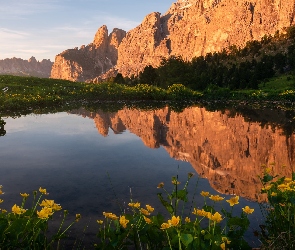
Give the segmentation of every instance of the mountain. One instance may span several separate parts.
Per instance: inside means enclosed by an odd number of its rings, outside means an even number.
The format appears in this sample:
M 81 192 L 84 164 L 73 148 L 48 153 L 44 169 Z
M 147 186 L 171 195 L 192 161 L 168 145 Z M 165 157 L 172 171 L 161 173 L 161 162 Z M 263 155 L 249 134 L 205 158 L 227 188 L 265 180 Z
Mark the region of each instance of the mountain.
M 0 74 L 6 74 L 22 76 L 32 76 L 44 78 L 49 78 L 51 73 L 51 69 L 53 64 L 49 59 L 43 59 L 42 61 L 38 61 L 34 58 L 36 57 L 32 57 L 28 60 L 24 60 L 19 58 L 15 58 L 0 60 Z
M 100 27 L 95 35 L 93 42 L 86 46 L 81 46 L 80 49 L 76 48 L 67 50 L 59 54 L 55 57 L 55 61 L 51 73 L 51 78 L 61 79 L 65 79 L 73 81 L 79 81 L 83 82 L 96 77 L 105 73 L 109 70 L 116 65 L 118 56 L 117 50 L 119 45 L 127 33 L 123 30 L 115 28 L 108 36 L 108 30 L 105 25 Z
M 273 35 L 277 31 L 281 31 L 295 23 L 295 0 L 254 0 L 250 1 L 240 0 L 177 0 L 163 16 L 158 12 L 154 12 L 146 16 L 140 25 L 126 33 L 120 32 L 120 39 L 116 39 L 116 44 L 113 48 L 114 57 L 112 63 L 107 59 L 107 49 L 96 53 L 99 47 L 107 48 L 110 38 L 106 36 L 107 29 L 104 25 L 98 32 L 103 38 L 103 45 L 96 45 L 96 41 L 86 47 L 80 49 L 68 50 L 59 54 L 56 58 L 51 77 L 84 81 L 89 78 L 95 78 L 113 67 L 114 72 L 118 72 L 125 76 L 137 75 L 148 65 L 155 67 L 159 66 L 162 58 L 167 58 L 171 56 L 180 56 L 186 60 L 190 60 L 194 57 L 205 55 L 210 52 L 220 51 L 233 45 L 243 47 L 249 40 L 259 40 L 265 35 Z
M 190 60 L 194 57 L 205 55 L 210 52 L 216 52 L 233 45 L 243 47 L 247 41 L 254 40 L 259 40 L 266 34 L 273 34 L 277 31 L 294 24 L 295 6 L 295 0 L 254 0 L 250 1 L 240 0 L 192 0 L 186 1 L 180 0 L 171 6 L 167 13 L 162 16 L 157 12 L 149 14 L 138 27 L 128 32 L 125 38 L 119 47 L 117 67 L 123 76 L 137 75 L 145 66 L 150 65 L 154 67 L 159 66 L 161 57 L 166 58 L 173 55 L 180 56 L 186 60 Z

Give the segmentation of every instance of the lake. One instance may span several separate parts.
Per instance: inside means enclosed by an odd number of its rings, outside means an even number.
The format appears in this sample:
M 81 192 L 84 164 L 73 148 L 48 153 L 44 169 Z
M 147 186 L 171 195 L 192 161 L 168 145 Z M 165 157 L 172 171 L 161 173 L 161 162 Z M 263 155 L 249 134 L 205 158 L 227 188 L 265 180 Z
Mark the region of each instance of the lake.
M 281 109 L 240 107 L 218 110 L 195 106 L 186 108 L 178 113 L 168 106 L 151 110 L 124 108 L 114 112 L 105 112 L 98 109 L 94 112 L 81 109 L 51 114 L 21 116 L 16 118 L 4 117 L 6 136 L 0 137 L 0 182 L 3 186 L 5 205 L 9 209 L 13 204 L 21 202 L 20 192 L 31 193 L 43 186 L 49 193 L 48 198 L 53 199 L 70 212 L 69 218 L 73 218 L 77 212 L 82 214 L 82 220 L 70 231 L 73 238 L 84 230 L 84 244 L 90 244 L 95 239 L 94 235 L 97 228 L 95 221 L 102 218 L 102 212 L 119 212 L 121 207 L 125 208 L 130 199 L 154 206 L 159 211 L 163 212 L 157 197 L 157 183 L 164 182 L 168 190 L 172 188 L 171 177 L 178 175 L 180 182 L 184 183 L 190 171 L 195 174 L 189 189 L 190 194 L 195 194 L 194 207 L 203 206 L 203 199 L 199 194 L 202 190 L 221 194 L 227 198 L 234 194 L 241 197 L 237 212 L 246 205 L 255 208 L 255 213 L 250 215 L 251 227 L 246 237 L 253 246 L 258 244 L 252 233 L 262 221 L 258 203 L 266 200 L 260 193 L 261 184 L 258 177 L 262 172 L 261 164 L 272 164 L 272 170 L 274 174 L 290 176 L 295 156 L 294 112 Z M 195 182 L 199 182 L 195 192 Z

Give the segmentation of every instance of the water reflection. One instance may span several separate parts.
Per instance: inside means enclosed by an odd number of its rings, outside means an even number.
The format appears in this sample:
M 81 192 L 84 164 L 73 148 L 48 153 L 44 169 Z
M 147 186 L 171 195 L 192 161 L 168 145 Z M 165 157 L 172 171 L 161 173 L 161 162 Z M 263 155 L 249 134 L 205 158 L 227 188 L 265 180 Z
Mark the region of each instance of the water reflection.
M 113 112 L 104 112 L 100 110 L 91 112 L 81 109 L 68 113 L 23 116 L 15 119 L 5 118 L 7 135 L 0 137 L 0 184 L 4 186 L 5 196 L 5 204 L 7 210 L 20 199 L 19 192 L 30 192 L 44 186 L 50 194 L 48 199 L 53 199 L 74 215 L 78 212 L 82 214 L 81 228 L 88 224 L 87 236 L 90 246 L 97 230 L 96 220 L 101 219 L 103 211 L 119 213 L 118 203 L 126 208 L 131 196 L 135 201 L 139 201 L 143 204 L 151 204 L 159 211 L 163 211 L 156 197 L 158 183 L 164 181 L 169 191 L 171 186 L 171 176 L 178 174 L 181 182 L 185 182 L 188 172 L 192 172 L 192 166 L 199 175 L 208 179 L 199 179 L 197 192 L 193 183 L 189 188 L 189 194 L 196 195 L 194 207 L 202 207 L 203 200 L 199 193 L 202 189 L 211 193 L 237 194 L 252 200 L 264 200 L 259 191 L 261 186 L 257 175 L 261 173 L 260 165 L 275 162 L 273 173 L 288 176 L 294 163 L 294 134 L 289 117 L 294 117 L 281 111 L 261 110 L 246 110 L 246 116 L 231 110 L 216 111 L 198 107 L 185 108 L 182 112 L 176 112 L 167 106 L 154 110 L 131 109 L 126 108 Z M 252 228 L 257 228 L 261 220 L 258 204 L 241 198 L 237 210 L 246 205 L 255 208 L 256 213 L 251 216 Z M 77 236 L 82 230 L 78 226 L 72 234 Z M 253 240 L 252 231 L 245 238 Z M 284 164 L 285 168 L 280 167 Z
M 261 164 L 272 164 L 274 174 L 290 176 L 294 165 L 295 147 L 295 138 L 294 133 L 286 133 L 287 113 L 283 111 L 265 110 L 253 111 L 245 110 L 249 115 L 245 117 L 238 113 L 228 110 L 222 111 L 208 111 L 204 108 L 196 107 L 185 108 L 183 112 L 179 113 L 172 111 L 168 106 L 162 109 L 145 111 L 125 108 L 113 113 L 98 111 L 94 113 L 82 109 L 73 111 L 73 113 L 92 118 L 99 133 L 104 136 L 108 135 L 110 129 L 115 133 L 121 133 L 127 130 L 139 136 L 145 145 L 151 148 L 157 148 L 161 146 L 175 159 L 189 162 L 198 174 L 208 179 L 211 186 L 219 192 L 226 194 L 236 194 L 252 200 L 264 201 L 265 197 L 260 194 L 261 184 L 258 177 L 262 172 Z

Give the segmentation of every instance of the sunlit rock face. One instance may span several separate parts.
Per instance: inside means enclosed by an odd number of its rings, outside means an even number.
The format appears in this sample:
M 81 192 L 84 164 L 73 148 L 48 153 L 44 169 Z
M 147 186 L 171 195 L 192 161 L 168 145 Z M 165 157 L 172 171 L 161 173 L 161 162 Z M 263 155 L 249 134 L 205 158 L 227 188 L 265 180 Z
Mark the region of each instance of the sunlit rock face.
M 151 13 L 144 18 L 141 24 L 128 32 L 116 28 L 109 36 L 107 26 L 102 26 L 97 32 L 92 43 L 86 46 L 67 50 L 57 55 L 51 73 L 51 78 L 65 79 L 76 81 L 97 82 L 120 73 L 124 76 L 138 75 L 148 64 L 158 68 L 162 59 L 172 56 L 180 56 L 186 60 L 212 52 L 217 52 L 227 48 L 232 45 L 243 47 L 249 40 L 260 40 L 264 35 L 269 34 L 273 35 L 277 30 L 281 31 L 286 27 L 294 25 L 295 7 L 294 0 L 254 0 L 250 1 L 240 0 L 179 0 L 173 3 L 168 11 L 162 15 L 158 12 Z
M 93 42 L 86 46 L 82 45 L 79 50 L 78 48 L 73 49 L 69 49 L 59 54 L 55 57 L 55 61 L 51 71 L 51 78 L 71 80 L 72 81 L 79 81 L 83 82 L 94 78 L 103 74 L 116 65 L 118 57 L 118 47 L 124 37 L 126 32 L 120 29 L 115 28 L 109 35 L 108 30 L 105 25 L 98 29 L 98 30 L 94 37 Z
M 190 60 L 194 57 L 205 55 L 210 52 L 219 51 L 232 45 L 243 46 L 250 40 L 259 40 L 266 34 L 273 34 L 277 31 L 294 24 L 295 4 L 293 0 L 255 0 L 251 1 L 239 0 L 177 0 L 164 15 L 156 12 L 150 14 L 146 16 L 140 25 L 128 32 L 119 47 L 117 69 L 125 76 L 137 75 L 145 66 L 150 65 L 155 67 L 159 66 L 162 57 L 166 58 L 173 55 L 177 56 L 181 56 L 186 60 Z
M 51 69 L 53 64 L 49 59 L 44 59 L 41 61 L 37 61 L 35 57 L 31 57 L 29 60 L 25 60 L 18 58 L 13 57 L 15 58 L 8 58 L 1 60 L 0 61 L 0 74 L 6 74 L 22 76 L 32 76 L 45 78 L 49 78 L 50 76 Z
M 266 198 L 260 194 L 261 185 L 258 175 L 262 174 L 263 168 L 260 166 L 264 164 L 272 166 L 274 174 L 291 176 L 291 167 L 295 162 L 295 134 L 286 135 L 283 129 L 269 124 L 262 125 L 257 122 L 248 121 L 242 115 L 228 111 L 223 113 L 219 111 L 209 112 L 204 108 L 194 107 L 188 108 L 180 113 L 174 112 L 167 107 L 153 111 L 145 111 L 124 109 L 114 113 L 91 113 L 80 110 L 75 113 L 93 118 L 99 133 L 106 137 L 110 128 L 116 133 L 121 133 L 126 129 L 140 137 L 145 145 L 152 148 L 163 146 L 172 158 L 188 161 L 200 176 L 208 179 L 212 187 L 221 193 L 228 194 L 236 194 L 249 199 L 261 201 Z M 278 119 L 286 119 L 284 112 L 277 114 Z

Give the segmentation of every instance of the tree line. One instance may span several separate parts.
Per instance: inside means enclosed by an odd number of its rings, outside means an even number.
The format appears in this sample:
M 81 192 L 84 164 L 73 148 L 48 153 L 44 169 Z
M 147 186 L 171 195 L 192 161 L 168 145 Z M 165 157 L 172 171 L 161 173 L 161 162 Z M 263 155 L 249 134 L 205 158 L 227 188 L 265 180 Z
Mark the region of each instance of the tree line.
M 257 89 L 259 83 L 276 75 L 295 72 L 295 27 L 291 26 L 281 33 L 277 31 L 273 36 L 269 35 L 265 35 L 260 41 L 255 40 L 247 42 L 245 48 L 239 48 L 235 45 L 223 50 L 220 52 L 209 53 L 204 56 L 200 56 L 192 59 L 192 61 L 185 61 L 181 56 L 172 56 L 168 59 L 162 58 L 159 68 L 155 68 L 150 65 L 146 66 L 142 72 L 140 72 L 138 76 L 124 79 L 120 73 L 115 77 L 114 82 L 132 85 L 140 83 L 148 84 L 166 88 L 172 84 L 179 83 L 194 90 L 203 90 L 213 87 L 220 87 L 232 89 Z

